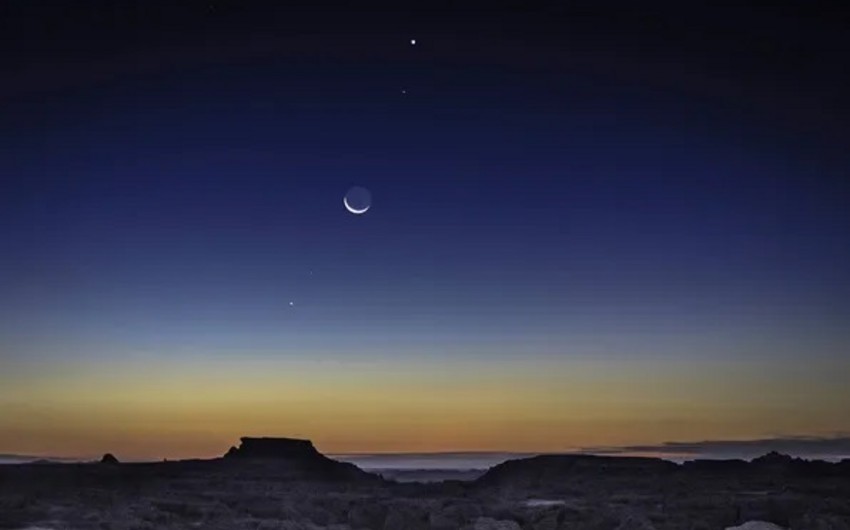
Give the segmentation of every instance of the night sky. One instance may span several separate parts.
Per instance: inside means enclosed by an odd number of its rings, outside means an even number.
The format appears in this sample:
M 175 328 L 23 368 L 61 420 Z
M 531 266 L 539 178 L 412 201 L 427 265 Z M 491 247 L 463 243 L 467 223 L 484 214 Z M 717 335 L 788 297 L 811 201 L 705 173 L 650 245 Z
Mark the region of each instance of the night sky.
M 220 454 L 241 435 L 305 436 L 327 451 L 551 451 L 699 440 L 742 440 L 778 436 L 831 436 L 850 431 L 850 174 L 850 74 L 846 16 L 817 8 L 758 8 L 602 2 L 494 3 L 481 10 L 440 2 L 355 11 L 324 3 L 271 8 L 248 2 L 9 2 L 0 9 L 0 452 L 89 456 L 109 450 L 129 459 Z M 347 212 L 342 197 L 354 185 L 371 191 L 371 208 L 361 216 Z

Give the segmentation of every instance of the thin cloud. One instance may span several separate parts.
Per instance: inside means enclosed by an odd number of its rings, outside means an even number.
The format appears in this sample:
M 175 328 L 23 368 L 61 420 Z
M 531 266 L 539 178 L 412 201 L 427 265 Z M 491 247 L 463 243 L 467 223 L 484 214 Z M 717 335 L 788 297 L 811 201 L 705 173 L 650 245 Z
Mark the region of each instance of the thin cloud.
M 739 458 L 750 459 L 772 451 L 804 458 L 816 458 L 835 459 L 850 458 L 850 435 L 841 434 L 827 437 L 811 436 L 790 436 L 745 440 L 711 440 L 688 442 L 668 442 L 651 445 L 635 445 L 619 447 L 598 447 L 584 448 L 582 452 L 610 455 L 639 454 L 652 454 L 699 458 Z
M 27 463 L 41 461 L 64 462 L 77 462 L 82 461 L 85 459 L 77 458 L 63 457 L 41 456 L 29 455 L 7 454 L 0 454 L 0 464 L 14 464 Z

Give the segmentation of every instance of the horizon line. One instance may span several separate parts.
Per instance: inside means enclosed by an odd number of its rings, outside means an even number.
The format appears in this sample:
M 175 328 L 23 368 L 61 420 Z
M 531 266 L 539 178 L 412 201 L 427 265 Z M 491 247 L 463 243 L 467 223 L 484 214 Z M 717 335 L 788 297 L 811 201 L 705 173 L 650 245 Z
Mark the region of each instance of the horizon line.
M 318 451 L 325 455 L 338 458 L 403 457 L 481 457 L 506 456 L 531 457 L 539 455 L 580 454 L 606 456 L 648 456 L 658 458 L 671 457 L 701 459 L 748 459 L 772 452 L 776 452 L 799 458 L 813 458 L 845 459 L 850 458 L 850 434 L 840 432 L 828 436 L 790 435 L 742 440 L 706 440 L 686 442 L 669 441 L 655 444 L 581 447 L 553 451 L 472 450 L 364 452 Z M 99 456 L 91 455 L 62 456 L 11 452 L 0 453 L 0 459 L 15 460 L 25 460 L 84 461 L 97 460 L 106 453 L 115 453 L 115 451 L 107 451 Z M 151 462 L 171 459 L 167 457 L 150 457 L 146 459 L 129 458 L 124 461 Z M 227 451 L 223 450 L 219 455 L 208 457 L 199 456 L 177 459 L 182 460 L 219 458 Z M 273 438 L 289 438 L 280 436 L 269 436 Z

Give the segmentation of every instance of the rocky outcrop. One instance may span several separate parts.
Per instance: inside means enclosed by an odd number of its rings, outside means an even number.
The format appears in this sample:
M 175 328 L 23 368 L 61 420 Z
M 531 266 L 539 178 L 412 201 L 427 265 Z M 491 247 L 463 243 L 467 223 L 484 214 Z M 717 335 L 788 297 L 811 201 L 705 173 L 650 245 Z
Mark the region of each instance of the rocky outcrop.
M 325 457 L 315 449 L 311 441 L 302 439 L 269 437 L 242 437 L 239 448 L 232 447 L 224 457 L 229 458 L 249 458 L 302 460 L 307 461 Z
M 104 454 L 100 461 L 101 464 L 116 465 L 120 463 L 118 459 L 112 454 L 111 453 L 107 453 L 105 454 Z
M 236 463 L 259 465 L 266 468 L 273 466 L 281 471 L 281 476 L 307 480 L 381 480 L 377 476 L 364 472 L 352 464 L 337 461 L 329 458 L 320 453 L 309 440 L 289 438 L 263 437 L 242 437 L 239 447 L 231 447 L 224 456 L 225 461 Z
M 765 454 L 752 460 L 752 464 L 759 466 L 785 466 L 802 460 L 791 456 L 774 451 Z M 756 522 L 753 524 L 760 524 L 762 523 Z

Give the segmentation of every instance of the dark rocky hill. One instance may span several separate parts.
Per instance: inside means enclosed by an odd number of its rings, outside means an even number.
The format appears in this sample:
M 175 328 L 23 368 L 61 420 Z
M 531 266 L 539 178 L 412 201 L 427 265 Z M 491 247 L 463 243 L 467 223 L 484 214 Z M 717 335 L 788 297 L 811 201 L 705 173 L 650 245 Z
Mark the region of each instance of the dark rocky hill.
M 692 477 L 745 477 L 751 481 L 799 478 L 815 479 L 838 478 L 850 479 L 850 459 L 835 463 L 797 458 L 775 452 L 771 452 L 748 462 L 744 460 L 694 460 L 678 464 L 658 458 L 630 457 L 614 457 L 587 455 L 545 455 L 508 461 L 493 467 L 476 481 L 479 486 L 517 485 L 552 484 L 565 479 L 576 480 L 589 476 L 611 479 L 622 477 L 645 480 L 671 476 Z
M 224 460 L 231 465 L 264 469 L 273 468 L 288 476 L 296 476 L 301 479 L 332 480 L 381 480 L 377 476 L 364 472 L 353 464 L 336 461 L 320 453 L 309 440 L 289 438 L 261 437 L 243 437 L 239 447 L 231 447 L 224 456 Z
M 581 476 L 605 476 L 656 477 L 676 472 L 678 467 L 675 463 L 655 458 L 629 457 L 610 457 L 578 454 L 576 455 L 543 455 L 529 458 L 510 460 L 492 468 L 476 481 L 478 485 L 487 486 L 506 484 L 529 486 L 536 484 L 549 484 L 577 478 Z
M 239 448 L 233 447 L 226 453 L 225 458 L 242 458 L 283 459 L 308 461 L 325 458 L 322 454 L 317 451 L 310 440 L 273 437 L 241 437 Z

